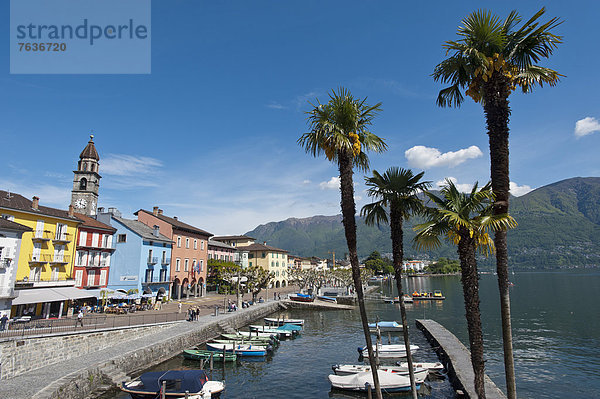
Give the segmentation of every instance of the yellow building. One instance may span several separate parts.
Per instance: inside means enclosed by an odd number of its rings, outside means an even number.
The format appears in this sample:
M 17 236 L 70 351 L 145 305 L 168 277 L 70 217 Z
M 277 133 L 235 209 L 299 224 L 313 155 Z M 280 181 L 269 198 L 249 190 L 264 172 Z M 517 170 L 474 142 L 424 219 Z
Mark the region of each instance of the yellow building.
M 287 266 L 288 260 L 288 251 L 263 244 L 253 243 L 245 246 L 238 245 L 238 249 L 243 249 L 244 251 L 248 251 L 248 260 L 249 266 L 257 265 L 268 271 L 273 273 L 274 277 L 272 284 L 273 289 L 288 286 L 288 270 Z
M 21 195 L 0 190 L 0 216 L 33 229 L 22 236 L 14 290 L 20 294 L 12 301 L 11 317 L 26 315 L 46 317 L 61 317 L 67 313 L 67 301 L 91 296 L 74 288 L 73 265 L 77 233 L 77 227 L 82 222 L 73 215 L 72 208 L 68 211 L 48 207 L 40 206 L 38 197 L 29 200 Z

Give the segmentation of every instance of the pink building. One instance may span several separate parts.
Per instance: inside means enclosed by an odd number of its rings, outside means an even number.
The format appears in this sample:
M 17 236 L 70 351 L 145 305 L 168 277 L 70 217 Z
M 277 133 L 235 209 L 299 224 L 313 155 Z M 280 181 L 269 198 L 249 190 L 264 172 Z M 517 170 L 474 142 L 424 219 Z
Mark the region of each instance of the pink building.
M 235 260 L 234 256 L 236 252 L 236 248 L 219 241 L 209 240 L 208 245 L 208 259 L 214 259 L 216 260 L 234 262 Z

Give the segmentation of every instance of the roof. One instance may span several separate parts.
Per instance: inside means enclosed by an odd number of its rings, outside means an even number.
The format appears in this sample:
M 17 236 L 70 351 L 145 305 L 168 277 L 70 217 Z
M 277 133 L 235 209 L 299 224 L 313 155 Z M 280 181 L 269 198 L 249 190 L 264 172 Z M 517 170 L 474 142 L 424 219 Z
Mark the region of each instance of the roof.
M 159 233 L 158 237 L 154 235 L 154 229 L 148 226 L 141 222 L 134 220 L 121 218 L 113 215 L 112 218 L 124 225 L 129 229 L 138 234 L 144 239 L 154 241 L 172 243 L 171 239 Z
M 65 219 L 69 219 L 76 222 L 82 221 L 73 216 L 69 216 L 68 211 L 58 209 L 39 205 L 37 210 L 33 209 L 32 205 L 32 201 L 19 194 L 0 190 L 0 208 L 5 208 L 48 216 Z
M 221 241 L 228 240 L 239 240 L 244 239 L 255 240 L 255 238 L 244 235 L 233 235 L 229 236 L 216 236 L 211 239 Z
M 83 214 L 75 212 L 75 216 L 83 221 L 83 224 L 79 227 L 87 227 L 106 230 L 113 232 L 117 232 L 115 228 L 111 226 L 101 222 L 95 219 Z
M 273 247 L 263 244 L 261 244 L 255 243 L 250 245 L 237 248 L 241 250 L 254 251 L 259 251 L 276 252 L 280 252 L 287 253 L 288 251 L 286 250 Z
M 214 241 L 216 240 L 209 239 L 208 244 L 210 246 L 233 250 L 234 250 L 235 252 L 236 248 L 226 244 L 219 241 Z
M 12 221 L 2 218 L 0 218 L 0 230 L 24 231 L 32 231 L 32 229 L 28 227 Z
M 176 229 L 186 231 L 203 235 L 211 237 L 213 234 L 175 219 L 164 215 L 157 215 L 150 211 L 145 210 L 141 209 L 133 214 L 137 216 L 138 212 L 144 212 L 153 216 L 163 221 L 172 225 Z
M 93 135 L 90 135 L 90 140 L 80 155 L 80 159 L 85 158 L 89 158 L 97 160 L 99 160 L 99 157 L 93 141 Z

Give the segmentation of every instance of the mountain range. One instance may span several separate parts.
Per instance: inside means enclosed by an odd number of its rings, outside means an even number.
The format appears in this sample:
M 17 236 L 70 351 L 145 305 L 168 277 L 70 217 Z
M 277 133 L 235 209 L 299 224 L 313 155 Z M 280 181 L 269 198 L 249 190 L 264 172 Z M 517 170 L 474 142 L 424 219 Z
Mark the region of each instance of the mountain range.
M 513 269 L 534 269 L 600 266 L 600 177 L 576 177 L 544 186 L 519 197 L 511 197 L 510 213 L 518 221 L 518 227 L 508 232 L 509 263 Z M 245 234 L 272 246 L 288 250 L 292 255 L 331 258 L 333 250 L 337 259 L 343 258 L 347 252 L 341 215 L 325 216 L 320 215 L 306 218 L 293 218 L 261 225 Z M 390 226 L 367 226 L 362 218 L 357 217 L 357 246 L 359 257 L 365 257 L 376 250 L 383 254 L 391 253 Z M 405 258 L 436 259 L 441 256 L 457 259 L 456 248 L 447 242 L 439 249 L 419 253 L 412 247 L 412 240 L 415 234 L 412 228 L 420 220 L 409 220 L 404 227 Z M 481 255 L 478 260 L 481 268 L 492 268 L 495 263 L 493 256 L 487 259 Z

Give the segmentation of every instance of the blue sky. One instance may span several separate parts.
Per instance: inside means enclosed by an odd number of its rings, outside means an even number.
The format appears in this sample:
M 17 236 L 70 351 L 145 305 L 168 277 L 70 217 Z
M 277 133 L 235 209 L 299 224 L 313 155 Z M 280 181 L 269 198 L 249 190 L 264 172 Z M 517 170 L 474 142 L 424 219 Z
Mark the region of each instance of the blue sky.
M 433 69 L 444 57 L 442 42 L 456 38 L 456 29 L 463 17 L 480 7 L 488 7 L 502 17 L 515 8 L 526 18 L 545 5 L 548 17 L 559 16 L 565 21 L 556 31 L 564 36 L 564 42 L 545 65 L 567 76 L 557 86 L 526 95 L 516 93 L 511 96 L 510 173 L 516 195 L 556 181 L 577 176 L 600 176 L 598 154 L 600 131 L 597 26 L 600 4 L 595 1 L 558 2 L 474 1 L 457 2 L 339 1 L 152 1 L 152 74 L 144 75 L 9 75 L 8 2 L 1 3 L 0 50 L 1 123 L 0 189 L 15 191 L 27 196 L 39 195 L 41 204 L 67 208 L 76 161 L 92 129 L 101 159 L 100 206 L 119 208 L 127 218 L 138 209 L 160 206 L 165 213 L 217 234 L 244 233 L 259 224 L 295 217 L 339 214 L 339 195 L 336 182 L 337 168 L 326 160 L 309 157 L 295 142 L 307 129 L 305 112 L 316 97 L 324 102 L 329 89 L 344 86 L 373 103 L 381 101 L 383 110 L 371 130 L 387 140 L 389 151 L 371 156 L 372 168 L 381 171 L 393 165 L 426 171 L 425 178 L 435 183 L 452 176 L 461 186 L 489 180 L 488 143 L 481 106 L 469 100 L 459 109 L 439 109 L 434 102 L 441 87 L 429 77 Z M 358 207 L 369 201 L 364 192 L 363 174 L 355 174 Z

